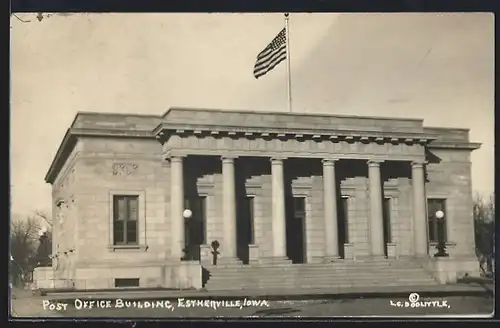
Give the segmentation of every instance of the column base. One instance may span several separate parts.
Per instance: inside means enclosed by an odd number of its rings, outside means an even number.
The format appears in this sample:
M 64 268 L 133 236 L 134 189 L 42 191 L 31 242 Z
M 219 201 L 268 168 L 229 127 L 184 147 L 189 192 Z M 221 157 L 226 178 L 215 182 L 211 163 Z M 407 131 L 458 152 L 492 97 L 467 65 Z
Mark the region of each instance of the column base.
M 330 256 L 324 256 L 323 259 L 323 263 L 330 263 L 335 262 L 341 260 L 340 256 L 328 255 Z

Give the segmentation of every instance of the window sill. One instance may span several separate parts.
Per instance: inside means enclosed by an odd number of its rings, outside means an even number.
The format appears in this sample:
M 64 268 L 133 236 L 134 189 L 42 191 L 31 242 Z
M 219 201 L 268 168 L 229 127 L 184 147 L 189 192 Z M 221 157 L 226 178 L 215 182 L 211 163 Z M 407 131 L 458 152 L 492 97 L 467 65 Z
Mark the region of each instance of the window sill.
M 109 245 L 107 250 L 114 251 L 130 250 L 135 251 L 146 251 L 148 250 L 148 246 L 146 245 Z

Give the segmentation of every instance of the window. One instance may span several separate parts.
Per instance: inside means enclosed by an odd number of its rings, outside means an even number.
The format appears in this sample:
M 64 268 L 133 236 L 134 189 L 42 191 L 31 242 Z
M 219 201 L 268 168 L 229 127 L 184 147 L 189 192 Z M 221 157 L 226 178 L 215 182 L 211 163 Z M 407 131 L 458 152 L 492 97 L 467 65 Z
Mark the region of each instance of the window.
M 429 242 L 439 242 L 439 234 L 442 233 L 445 241 L 447 240 L 446 226 L 446 199 L 427 199 L 428 219 L 428 224 Z M 442 219 L 436 219 L 436 211 L 441 211 L 445 214 Z M 439 220 L 442 220 L 442 224 L 440 224 Z
M 115 279 L 115 287 L 118 288 L 135 287 L 139 287 L 139 278 L 117 278 L 119 279 Z
M 305 218 L 306 214 L 305 205 L 305 197 L 294 197 L 293 200 L 294 218 Z
M 348 222 L 348 204 L 349 198 L 347 197 L 342 197 L 341 200 L 340 204 L 338 220 L 339 226 L 338 230 L 340 234 L 341 244 L 349 243 Z
M 385 243 L 391 243 L 392 241 L 391 219 L 392 202 L 391 198 L 385 198 L 383 202 L 383 229 L 384 239 Z
M 113 241 L 114 245 L 138 245 L 138 196 L 126 195 L 113 195 Z

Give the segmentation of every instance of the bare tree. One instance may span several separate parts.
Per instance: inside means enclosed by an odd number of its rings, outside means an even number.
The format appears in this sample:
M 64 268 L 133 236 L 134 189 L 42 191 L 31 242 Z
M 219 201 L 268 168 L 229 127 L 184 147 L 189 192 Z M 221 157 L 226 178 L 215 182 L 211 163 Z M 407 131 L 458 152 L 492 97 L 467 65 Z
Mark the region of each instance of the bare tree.
M 34 265 L 34 260 L 36 256 L 37 243 L 38 239 L 38 233 L 40 230 L 39 220 L 34 217 L 29 217 L 24 220 L 11 221 L 10 252 L 12 258 L 10 271 L 13 284 L 18 285 L 23 283 L 26 276 L 32 269 Z
M 475 198 L 473 210 L 474 216 L 475 238 L 476 252 L 483 274 L 492 276 L 494 263 L 493 262 L 495 254 L 495 203 L 494 194 L 492 194 L 488 200 L 478 194 Z
M 42 211 L 36 211 L 36 216 L 42 220 L 51 228 L 52 228 L 52 218 L 46 213 Z
M 10 249 L 11 261 L 10 272 L 12 283 L 16 285 L 23 284 L 27 278 L 38 264 L 37 251 L 39 244 L 40 237 L 39 233 L 43 227 L 47 227 L 46 232 L 49 247 L 47 248 L 51 249 L 52 237 L 52 221 L 49 215 L 41 211 L 37 211 L 34 215 L 30 216 L 25 219 L 20 219 L 11 221 L 10 243 Z

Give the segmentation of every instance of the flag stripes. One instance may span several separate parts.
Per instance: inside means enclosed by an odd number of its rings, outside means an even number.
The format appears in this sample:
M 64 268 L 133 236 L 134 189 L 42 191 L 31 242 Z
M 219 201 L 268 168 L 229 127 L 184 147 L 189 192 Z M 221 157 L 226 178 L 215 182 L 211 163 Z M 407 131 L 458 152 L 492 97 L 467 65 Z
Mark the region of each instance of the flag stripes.
M 266 48 L 259 53 L 254 67 L 254 75 L 257 79 L 262 76 L 266 74 L 279 64 L 281 62 L 286 59 L 287 55 L 286 46 L 286 28 L 283 28 L 273 40 L 266 47 Z

